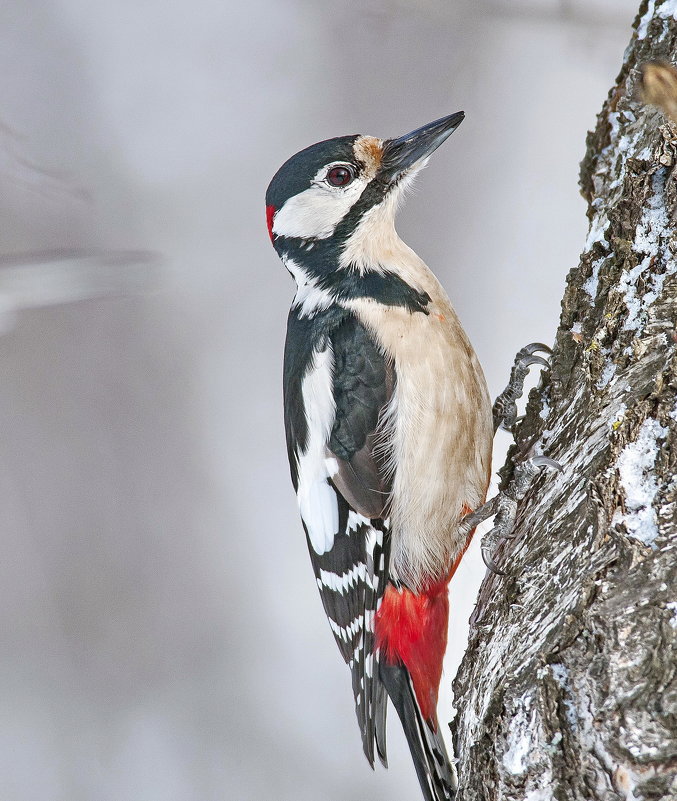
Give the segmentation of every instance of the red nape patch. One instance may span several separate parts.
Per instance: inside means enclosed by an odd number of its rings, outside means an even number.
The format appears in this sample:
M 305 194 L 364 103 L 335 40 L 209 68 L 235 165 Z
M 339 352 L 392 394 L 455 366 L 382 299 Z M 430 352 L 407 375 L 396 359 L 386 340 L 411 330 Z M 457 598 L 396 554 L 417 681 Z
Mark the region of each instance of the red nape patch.
M 266 217 L 268 232 L 272 243 L 273 240 L 273 221 L 276 210 L 274 206 L 270 205 L 266 205 Z
M 436 708 L 444 653 L 446 649 L 449 605 L 448 600 L 448 579 L 445 578 L 418 595 L 407 589 L 398 590 L 390 584 L 386 589 L 376 616 L 376 644 L 387 663 L 403 663 L 411 677 L 417 701 L 424 718 L 435 731 L 437 727 Z

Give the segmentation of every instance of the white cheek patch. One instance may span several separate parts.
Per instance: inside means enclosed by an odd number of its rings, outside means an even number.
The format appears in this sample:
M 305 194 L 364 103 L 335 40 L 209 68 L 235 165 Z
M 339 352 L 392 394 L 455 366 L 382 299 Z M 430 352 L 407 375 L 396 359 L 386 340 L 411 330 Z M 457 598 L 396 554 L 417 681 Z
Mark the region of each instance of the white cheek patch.
M 272 231 L 275 235 L 294 238 L 309 239 L 313 238 L 322 239 L 330 237 L 339 223 L 346 215 L 361 195 L 368 182 L 363 178 L 355 178 L 346 188 L 333 188 L 327 185 L 323 179 L 331 165 L 327 165 L 318 172 L 309 188 L 287 200 L 275 214 Z

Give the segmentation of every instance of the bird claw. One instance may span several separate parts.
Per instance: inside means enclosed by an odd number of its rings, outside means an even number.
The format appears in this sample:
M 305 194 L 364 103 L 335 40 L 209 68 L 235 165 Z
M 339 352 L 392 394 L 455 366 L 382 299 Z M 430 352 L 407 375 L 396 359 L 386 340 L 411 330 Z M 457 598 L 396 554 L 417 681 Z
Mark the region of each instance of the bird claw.
M 497 521 L 496 524 L 483 536 L 481 544 L 481 551 L 482 559 L 485 565 L 490 572 L 496 575 L 505 577 L 511 574 L 509 572 L 500 568 L 494 558 L 501 541 L 507 539 L 513 539 L 512 536 L 503 534 L 504 528 L 503 521 Z
M 522 366 L 527 367 L 535 364 L 539 364 L 546 367 L 549 367 L 549 361 L 541 356 L 535 355 L 530 355 L 520 360 Z
M 540 352 L 547 354 L 547 356 L 551 356 L 553 352 L 551 348 L 543 343 L 535 342 L 523 347 L 517 354 L 516 359 L 520 359 L 534 354 Z
M 500 428 L 512 433 L 518 420 L 516 401 L 523 395 L 525 381 L 531 366 L 536 365 L 543 367 L 549 367 L 548 357 L 552 355 L 552 350 L 546 344 L 536 342 L 523 347 L 516 355 L 507 387 L 497 397 L 493 407 L 494 432 Z M 545 353 L 547 358 L 537 355 L 539 353 Z
M 504 577 L 508 575 L 507 571 L 500 570 L 496 564 L 493 560 L 490 552 L 487 547 L 482 546 L 481 551 L 482 558 L 485 565 L 490 572 L 496 575 Z
M 524 347 L 522 350 L 529 354 L 532 354 L 536 352 L 543 352 L 549 355 L 552 355 L 553 351 L 550 347 L 543 343 L 537 342 L 536 343 L 532 343 Z
M 562 472 L 563 468 L 561 464 L 555 460 L 545 456 L 544 455 L 532 457 L 526 461 L 536 468 L 544 467 L 548 467 L 557 471 L 558 472 Z

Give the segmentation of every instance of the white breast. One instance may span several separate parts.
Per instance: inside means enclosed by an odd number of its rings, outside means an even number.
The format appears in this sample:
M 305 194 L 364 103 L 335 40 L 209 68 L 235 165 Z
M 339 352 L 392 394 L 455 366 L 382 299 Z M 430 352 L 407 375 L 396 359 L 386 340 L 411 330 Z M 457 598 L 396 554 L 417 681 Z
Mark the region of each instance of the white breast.
M 396 390 L 383 423 L 391 451 L 394 471 L 390 508 L 393 568 L 402 580 L 413 588 L 421 586 L 427 579 L 444 577 L 466 541 L 458 536 L 457 525 L 465 511 L 477 508 L 484 500 L 490 473 L 493 430 L 490 399 L 480 364 L 441 285 L 427 267 L 401 240 L 388 238 L 388 249 L 380 248 L 380 265 L 395 272 L 412 286 L 430 294 L 429 314 L 411 313 L 400 307 L 386 306 L 370 299 L 355 299 L 348 304 L 394 362 L 396 373 Z

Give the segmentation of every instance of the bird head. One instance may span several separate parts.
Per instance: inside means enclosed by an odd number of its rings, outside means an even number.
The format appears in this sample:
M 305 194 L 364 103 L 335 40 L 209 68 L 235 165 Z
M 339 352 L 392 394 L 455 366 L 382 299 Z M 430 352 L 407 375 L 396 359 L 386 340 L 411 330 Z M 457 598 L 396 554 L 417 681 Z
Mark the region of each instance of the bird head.
M 393 222 L 398 200 L 403 190 L 426 163 L 434 150 L 445 141 L 462 122 L 465 113 L 458 112 L 428 124 L 401 137 L 385 140 L 363 135 L 342 136 L 317 143 L 295 154 L 279 169 L 269 185 L 266 196 L 268 230 L 273 245 L 282 257 L 306 260 L 303 255 L 314 249 L 313 260 L 326 261 L 330 255 L 345 250 L 365 219 L 377 216 L 381 224 Z

